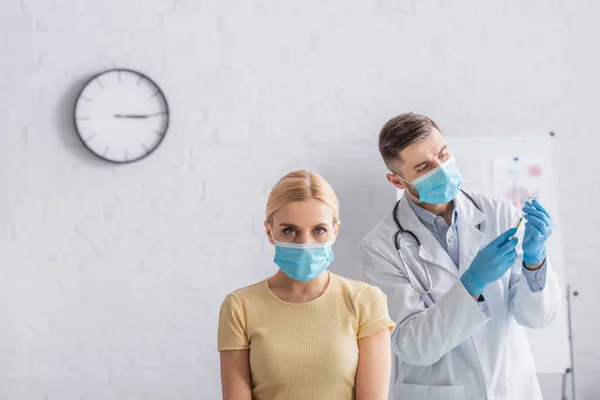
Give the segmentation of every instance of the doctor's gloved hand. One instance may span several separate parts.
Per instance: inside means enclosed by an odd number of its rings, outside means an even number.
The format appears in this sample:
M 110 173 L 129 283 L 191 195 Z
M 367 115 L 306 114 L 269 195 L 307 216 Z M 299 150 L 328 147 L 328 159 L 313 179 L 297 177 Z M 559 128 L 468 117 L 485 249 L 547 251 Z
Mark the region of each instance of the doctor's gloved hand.
M 512 228 L 497 237 L 479 252 L 474 259 L 468 269 L 461 277 L 461 281 L 469 293 L 475 296 L 480 296 L 483 292 L 485 287 L 499 279 L 510 269 L 515 262 L 517 256 L 515 248 L 518 242 L 517 238 L 510 239 L 516 232 L 517 228 Z
M 531 203 L 526 203 L 522 209 L 525 214 L 526 221 L 522 247 L 523 251 L 523 262 L 527 265 L 539 265 L 546 257 L 545 242 L 552 233 L 553 220 L 548 213 L 536 199 Z

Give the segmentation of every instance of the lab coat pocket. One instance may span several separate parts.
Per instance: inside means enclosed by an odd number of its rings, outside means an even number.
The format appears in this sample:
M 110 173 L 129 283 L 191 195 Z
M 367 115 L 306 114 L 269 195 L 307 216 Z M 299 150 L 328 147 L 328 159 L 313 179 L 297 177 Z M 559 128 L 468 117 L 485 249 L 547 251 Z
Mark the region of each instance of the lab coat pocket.
M 462 385 L 444 386 L 434 386 L 414 384 L 399 383 L 396 392 L 396 396 L 397 400 L 415 399 L 422 400 L 464 400 L 465 396 L 464 388 Z

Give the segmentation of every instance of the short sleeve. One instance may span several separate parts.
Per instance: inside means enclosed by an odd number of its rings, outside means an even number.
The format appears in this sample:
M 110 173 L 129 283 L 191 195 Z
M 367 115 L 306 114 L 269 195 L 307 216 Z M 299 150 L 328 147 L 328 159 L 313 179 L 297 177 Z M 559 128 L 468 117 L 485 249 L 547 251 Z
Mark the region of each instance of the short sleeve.
M 384 329 L 389 329 L 391 333 L 395 329 L 395 324 L 389 316 L 387 304 L 387 297 L 380 289 L 374 286 L 369 286 L 362 291 L 358 296 L 356 302 L 356 309 L 358 320 L 358 340 L 378 332 Z
M 237 299 L 233 294 L 228 294 L 224 300 L 221 306 L 219 314 L 218 333 L 218 351 L 235 350 L 242 350 L 250 348 L 249 343 L 246 333 L 246 323 L 243 311 Z

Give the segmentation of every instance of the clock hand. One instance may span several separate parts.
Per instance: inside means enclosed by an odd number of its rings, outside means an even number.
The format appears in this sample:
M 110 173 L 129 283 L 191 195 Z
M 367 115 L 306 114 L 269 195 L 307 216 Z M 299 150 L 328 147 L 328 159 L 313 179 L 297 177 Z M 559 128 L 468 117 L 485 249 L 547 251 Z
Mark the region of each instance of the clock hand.
M 165 114 L 165 112 L 156 112 L 158 113 L 148 114 L 114 114 L 114 118 L 124 118 L 141 119 L 145 119 L 147 118 Z
M 118 114 L 114 114 L 114 118 L 127 118 L 140 119 L 144 119 L 149 117 L 146 115 L 128 115 Z

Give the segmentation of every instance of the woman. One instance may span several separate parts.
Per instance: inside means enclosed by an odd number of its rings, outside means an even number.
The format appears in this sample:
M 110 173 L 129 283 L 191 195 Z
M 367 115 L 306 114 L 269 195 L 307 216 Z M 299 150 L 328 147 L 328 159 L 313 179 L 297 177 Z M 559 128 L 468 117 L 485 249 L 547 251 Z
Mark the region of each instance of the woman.
M 273 187 L 267 205 L 265 226 L 267 238 L 275 247 L 274 261 L 280 268 L 272 277 L 227 295 L 220 309 L 218 333 L 218 348 L 221 359 L 221 379 L 224 400 L 380 400 L 387 399 L 391 364 L 390 334 L 395 326 L 388 313 L 385 294 L 376 287 L 331 273 L 326 269 L 334 259 L 332 247 L 340 227 L 338 201 L 330 185 L 318 174 L 297 170 L 286 175 Z

